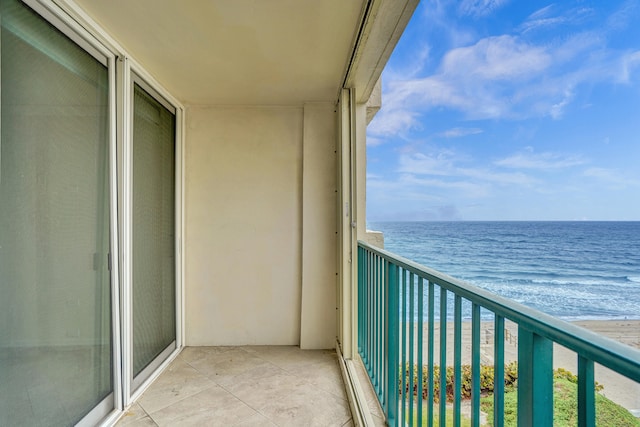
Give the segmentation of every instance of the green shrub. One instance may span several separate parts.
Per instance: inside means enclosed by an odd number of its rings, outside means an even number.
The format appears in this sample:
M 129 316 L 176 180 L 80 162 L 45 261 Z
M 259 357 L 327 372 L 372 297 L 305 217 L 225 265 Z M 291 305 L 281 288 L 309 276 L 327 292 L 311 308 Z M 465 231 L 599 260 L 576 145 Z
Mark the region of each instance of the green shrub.
M 554 379 L 565 379 L 574 384 L 578 384 L 578 376 L 567 370 L 563 368 L 559 368 L 554 371 Z M 603 390 L 604 386 L 600 384 L 596 380 L 595 385 L 595 391 L 599 392 Z
M 553 425 L 560 427 L 577 426 L 577 383 L 572 379 L 566 378 L 566 370 L 563 372 L 555 375 L 554 386 L 554 416 Z M 640 421 L 624 408 L 598 393 L 596 397 L 596 425 L 623 427 L 640 427 Z M 505 393 L 504 400 L 504 426 L 517 426 L 517 390 L 513 389 Z M 489 425 L 493 425 L 493 397 L 483 397 L 481 401 L 481 408 L 487 415 L 487 421 Z
M 493 393 L 494 387 L 494 366 L 480 365 L 480 387 L 481 395 Z M 472 385 L 471 365 L 461 365 L 461 399 L 467 399 L 471 397 Z M 419 392 L 417 364 L 413 366 L 413 370 L 407 363 L 404 373 L 406 382 L 405 385 L 406 392 L 409 393 L 409 381 L 410 375 L 413 375 L 413 395 L 417 396 Z M 517 379 L 517 362 L 511 362 L 505 366 L 505 388 L 513 387 Z M 453 367 L 446 367 L 446 391 L 447 401 L 453 401 L 453 393 L 454 371 Z M 434 388 L 434 402 L 439 402 L 440 398 L 440 368 L 435 365 L 433 370 Z M 423 374 L 422 383 L 422 399 L 428 399 L 428 386 L 429 370 L 426 365 L 422 367 Z M 400 389 L 402 391 L 402 376 L 399 383 Z
M 426 413 L 426 408 L 422 408 L 424 409 L 422 420 L 417 420 L 417 412 L 415 409 L 413 412 L 414 419 L 413 426 L 428 426 L 428 421 Z M 444 423 L 446 427 L 454 427 L 453 418 L 453 408 L 446 408 L 446 419 L 445 423 Z M 440 426 L 439 412 L 439 408 L 434 405 L 433 418 L 433 426 Z M 472 424 L 470 419 L 461 414 L 460 427 L 471 427 Z M 407 426 L 409 422 L 409 418 L 407 414 L 405 422 Z
M 578 376 L 565 369 L 559 368 L 554 371 L 554 426 L 577 426 L 577 390 Z M 640 420 L 636 418 L 624 408 L 598 393 L 596 393 L 596 425 L 623 427 L 640 427 Z M 517 388 L 518 368 L 517 361 L 505 365 L 504 374 L 505 391 L 504 400 L 505 404 L 504 413 L 505 426 L 517 426 Z M 480 388 L 482 409 L 488 416 L 487 423 L 493 425 L 494 366 L 480 365 Z M 399 390 L 402 391 L 402 381 L 404 376 L 406 394 L 411 392 L 417 398 L 420 388 L 418 384 L 418 367 L 407 364 L 399 380 Z M 461 365 L 461 399 L 471 399 L 471 365 Z M 453 386 L 454 374 L 453 367 L 446 367 L 446 393 L 447 401 L 453 401 Z M 433 400 L 436 404 L 440 399 L 440 368 L 435 365 L 433 370 L 434 390 Z M 422 368 L 422 399 L 428 399 L 428 387 L 429 369 L 425 364 Z M 409 377 L 413 375 L 413 390 L 409 391 Z M 603 386 L 596 382 L 595 391 L 603 391 Z
M 490 365 L 480 365 L 480 392 L 482 396 L 492 394 L 494 389 L 494 366 Z M 471 397 L 472 386 L 471 365 L 461 365 L 461 399 L 467 399 Z M 517 360 L 504 365 L 504 378 L 505 390 L 509 390 L 513 388 L 517 387 L 518 369 Z M 409 364 L 406 364 L 404 373 L 405 377 L 405 388 L 407 393 L 409 393 L 409 381 L 410 375 L 413 375 L 413 395 L 417 396 L 419 391 L 417 365 L 414 365 L 412 370 Z M 452 366 L 446 367 L 446 391 L 447 401 L 453 401 L 453 391 L 454 371 Z M 578 384 L 578 376 L 563 368 L 559 368 L 554 371 L 554 379 L 564 379 L 574 384 Z M 434 366 L 433 372 L 434 382 L 434 402 L 438 402 L 440 398 L 440 370 L 439 366 Z M 428 386 L 429 370 L 427 365 L 422 366 L 423 375 L 422 399 L 428 399 Z M 599 392 L 603 390 L 604 386 L 596 382 L 595 385 L 595 390 Z M 400 391 L 402 389 L 402 376 L 399 380 Z

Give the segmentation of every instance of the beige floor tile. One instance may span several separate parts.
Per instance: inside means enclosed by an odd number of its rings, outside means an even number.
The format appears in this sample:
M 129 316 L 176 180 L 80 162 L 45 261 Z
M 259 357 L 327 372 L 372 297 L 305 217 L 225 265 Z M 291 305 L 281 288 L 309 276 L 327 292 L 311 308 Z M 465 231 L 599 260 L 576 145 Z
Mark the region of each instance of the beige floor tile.
M 256 346 L 247 348 L 248 351 L 255 351 L 256 355 L 284 369 L 292 369 L 310 365 L 321 362 L 336 360 L 337 356 L 334 350 L 302 350 L 297 347 L 281 346 Z
M 338 397 L 346 400 L 346 393 L 337 359 L 333 359 L 309 365 L 294 367 L 287 371 L 304 379 L 309 383 L 316 387 L 333 394 Z
M 346 401 L 337 397 L 332 394 L 318 389 L 306 388 L 274 401 L 258 411 L 279 426 L 341 426 L 351 418 L 351 415 Z
M 293 393 L 300 392 L 310 386 L 304 379 L 274 367 L 280 371 L 275 371 L 270 375 L 251 379 L 249 378 L 239 381 L 235 381 L 231 384 L 225 386 L 225 389 L 244 402 L 258 410 L 268 405 L 275 400 L 285 397 Z
M 249 381 L 253 381 L 279 374 L 286 374 L 286 371 L 266 361 L 261 359 L 254 361 L 252 366 L 249 366 L 242 372 L 228 378 L 223 377 L 219 375 L 216 378 L 218 384 L 226 388 L 226 386 Z
M 222 353 L 210 354 L 203 358 L 189 363 L 190 365 L 213 381 L 218 384 L 225 385 L 231 382 L 235 377 L 253 371 L 257 371 L 271 367 L 271 363 L 253 354 L 247 352 L 239 348 L 236 348 Z
M 234 424 L 233 427 L 273 427 L 277 425 L 273 423 L 268 419 L 259 413 L 257 413 L 252 416 L 244 420 L 237 424 Z
M 180 359 L 176 359 L 144 393 L 138 401 L 140 405 L 147 413 L 151 413 L 215 385 L 215 384 L 204 375 Z
M 236 347 L 227 346 L 223 347 L 204 347 L 185 347 L 178 357 L 181 358 L 188 363 L 203 359 L 209 356 L 226 352 L 232 350 L 236 349 Z
M 146 417 L 148 417 L 148 415 L 144 410 L 138 403 L 134 403 L 121 417 L 118 422 L 116 426 L 128 426 L 136 421 Z
M 256 346 L 252 347 L 187 347 L 164 373 L 156 380 L 131 409 L 130 418 L 123 418 L 118 425 L 126 426 L 137 425 L 223 426 L 353 426 L 335 351 L 306 351 L 292 346 Z
M 130 420 L 127 422 L 123 424 L 119 422 L 115 425 L 119 426 L 134 427 L 157 427 L 157 424 L 148 416 L 144 416 L 144 417 L 134 420 Z
M 219 386 L 214 386 L 150 414 L 154 421 L 160 426 L 228 426 L 241 423 L 255 416 L 255 411 Z

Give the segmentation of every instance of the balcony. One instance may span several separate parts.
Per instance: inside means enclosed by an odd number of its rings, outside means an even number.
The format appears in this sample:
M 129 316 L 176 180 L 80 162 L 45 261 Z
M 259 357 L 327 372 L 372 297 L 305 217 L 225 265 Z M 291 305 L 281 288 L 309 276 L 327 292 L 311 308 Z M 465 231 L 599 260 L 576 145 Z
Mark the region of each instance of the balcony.
M 180 425 L 208 425 L 241 426 L 290 425 L 346 426 L 353 425 L 335 351 L 305 350 L 290 346 L 253 346 L 249 347 L 187 347 L 181 353 L 120 419 L 117 426 Z
M 358 382 L 367 416 L 359 420 L 353 415 L 340 368 L 342 362 L 333 350 L 304 350 L 289 346 L 186 347 L 119 420 L 118 426 L 157 425 L 200 425 L 207 423 L 226 425 L 355 425 L 368 422 L 374 425 L 440 425 L 440 419 L 456 425 L 510 425 L 505 418 L 505 386 L 517 360 L 518 390 L 518 425 L 530 426 L 553 425 L 554 368 L 562 366 L 578 374 L 578 426 L 596 426 L 596 385 L 604 382 L 597 374 L 604 369 L 614 382 L 604 384 L 608 395 L 628 408 L 640 394 L 640 352 L 626 345 L 494 295 L 360 241 L 358 252 L 358 350 L 362 363 L 356 362 Z M 480 379 L 489 366 L 498 380 L 489 394 L 494 410 L 488 414 L 480 399 L 486 400 L 487 391 Z M 426 366 L 425 370 L 417 369 L 413 375 L 403 375 L 402 366 Z M 615 387 L 632 391 L 629 396 L 615 396 Z M 466 366 L 471 377 L 470 384 L 464 385 L 462 379 Z M 447 375 L 453 378 L 453 387 L 446 385 Z
M 435 420 L 443 421 L 451 417 L 455 426 L 461 425 L 464 411 L 474 427 L 486 423 L 488 414 L 494 425 L 505 425 L 505 384 L 517 374 L 517 425 L 522 426 L 554 426 L 554 358 L 576 374 L 565 374 L 577 382 L 577 425 L 582 426 L 596 426 L 596 378 L 601 368 L 613 371 L 615 378 L 610 387 L 624 387 L 628 392 L 626 406 L 637 404 L 640 376 L 640 351 L 626 345 L 493 294 L 359 241 L 358 272 L 358 348 L 388 425 L 434 425 Z M 489 392 L 493 396 L 491 412 L 481 411 L 481 397 Z M 490 369 L 495 379 L 489 391 L 483 380 Z M 471 377 L 464 385 L 462 380 L 464 371 Z M 447 386 L 447 376 L 452 382 Z
M 360 382 L 347 370 L 343 385 L 340 370 L 357 358 L 356 334 L 375 391 L 369 402 L 375 412 L 378 398 L 386 412 L 372 421 L 410 422 L 434 412 L 388 384 L 401 380 L 413 390 L 413 379 L 400 375 L 400 365 L 430 362 L 432 379 L 437 354 L 449 351 L 463 361 L 460 347 L 436 336 L 435 304 L 440 301 L 439 318 L 451 313 L 456 319 L 451 341 L 458 343 L 463 330 L 473 334 L 473 350 L 467 355 L 476 375 L 482 359 L 479 331 L 485 307 L 497 315 L 493 328 L 500 343 L 510 319 L 516 323 L 520 338 L 529 337 L 527 350 L 549 356 L 549 339 L 580 353 L 583 421 L 592 414 L 593 364 L 602 363 L 637 382 L 638 354 L 554 321 L 538 321 L 531 313 L 391 255 L 362 246 L 360 284 L 354 283 L 353 242 L 365 234 L 366 124 L 380 103 L 375 101 L 381 71 L 417 4 L 417 0 L 375 0 L 304 2 L 213 2 L 204 8 L 200 2 L 106 2 L 95 0 L 2 0 L 2 139 L 0 209 L 0 281 L 6 291 L 0 301 L 0 425 L 202 424 L 345 425 L 363 423 L 351 400 Z M 538 359 L 530 356 L 521 377 L 530 376 L 533 388 L 527 409 L 537 404 L 548 383 L 548 362 L 538 378 Z M 136 156 L 148 146 L 139 135 L 163 141 L 161 154 Z M 427 302 L 407 297 L 423 286 L 434 289 Z M 148 166 L 162 176 L 156 179 L 136 159 L 155 159 Z M 157 222 L 137 213 L 158 217 L 159 205 L 167 216 Z M 429 318 L 425 335 L 415 319 Z M 477 400 L 473 400 L 472 418 L 479 422 Z M 300 349 L 337 348 L 338 352 Z M 432 397 L 435 383 L 426 385 Z

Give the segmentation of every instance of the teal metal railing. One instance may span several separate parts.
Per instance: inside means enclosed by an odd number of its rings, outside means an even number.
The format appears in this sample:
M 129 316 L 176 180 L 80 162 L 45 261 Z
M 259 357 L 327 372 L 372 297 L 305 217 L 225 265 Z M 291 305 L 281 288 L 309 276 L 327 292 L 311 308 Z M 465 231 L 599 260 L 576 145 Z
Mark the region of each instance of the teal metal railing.
M 600 364 L 636 382 L 640 382 L 640 351 L 423 266 L 363 242 L 358 242 L 358 350 L 390 426 L 405 425 L 446 425 L 446 417 L 451 417 L 454 426 L 460 426 L 463 395 L 470 385 L 471 426 L 480 426 L 481 371 L 485 365 L 492 365 L 494 370 L 493 401 L 493 418 L 495 426 L 502 426 L 504 421 L 505 371 L 505 356 L 517 356 L 518 397 L 517 418 L 518 426 L 553 426 L 553 344 L 556 343 L 576 353 L 578 381 L 578 426 L 595 426 L 595 393 L 594 364 Z M 462 372 L 470 368 L 470 384 L 462 384 Z M 453 376 L 452 386 L 447 387 L 447 375 Z M 469 347 L 463 347 L 463 335 L 471 343 Z M 507 323 L 517 329 L 517 334 L 505 327 Z M 451 402 L 452 411 L 447 412 L 447 401 Z M 483 329 L 486 336 L 481 340 Z

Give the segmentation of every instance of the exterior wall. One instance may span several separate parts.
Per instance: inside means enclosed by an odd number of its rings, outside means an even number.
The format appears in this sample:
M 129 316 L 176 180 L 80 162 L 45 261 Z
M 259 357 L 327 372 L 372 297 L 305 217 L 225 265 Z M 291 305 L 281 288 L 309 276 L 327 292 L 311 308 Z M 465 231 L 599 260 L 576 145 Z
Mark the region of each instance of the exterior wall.
M 384 249 L 384 236 L 382 232 L 378 231 L 373 231 L 367 230 L 366 232 L 366 236 L 365 241 L 371 245 L 379 248 Z
M 335 107 L 330 104 L 305 105 L 304 114 L 303 202 L 302 316 L 300 348 L 333 348 L 335 344 L 337 323 L 336 302 L 336 262 L 337 236 L 336 209 L 337 197 L 336 168 L 337 164 L 336 145 L 336 118 Z
M 367 113 L 366 121 L 367 125 L 370 123 L 381 108 L 382 104 L 382 95 L 381 90 L 382 80 L 383 79 L 379 78 L 373 89 L 371 94 L 369 98 L 366 103 Z
M 328 190 L 335 192 L 335 161 L 331 161 L 335 138 L 335 120 L 331 118 L 334 109 L 317 106 L 307 108 L 285 107 L 211 107 L 191 106 L 186 113 L 185 176 L 185 321 L 186 345 L 302 345 L 306 347 L 332 347 L 335 334 L 335 273 L 335 209 Z

